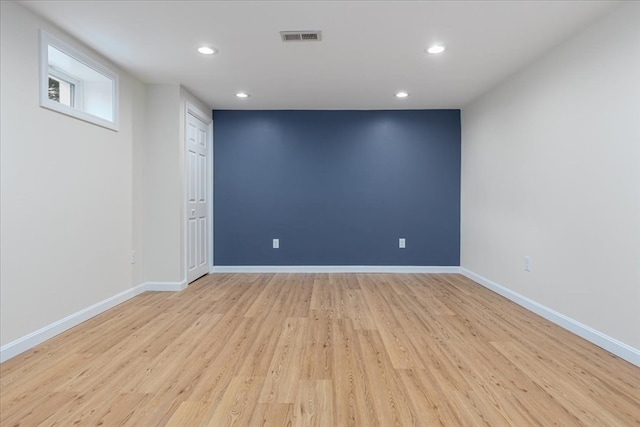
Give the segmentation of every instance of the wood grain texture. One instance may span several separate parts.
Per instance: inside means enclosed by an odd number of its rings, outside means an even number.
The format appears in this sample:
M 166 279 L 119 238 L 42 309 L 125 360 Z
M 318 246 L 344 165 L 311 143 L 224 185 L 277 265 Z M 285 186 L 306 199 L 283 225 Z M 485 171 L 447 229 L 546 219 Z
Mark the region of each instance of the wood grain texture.
M 206 276 L 179 293 L 144 293 L 0 365 L 0 426 L 322 426 L 326 427 L 361 426 L 640 426 L 640 369 L 497 295 L 462 276 L 453 274 L 223 274 Z

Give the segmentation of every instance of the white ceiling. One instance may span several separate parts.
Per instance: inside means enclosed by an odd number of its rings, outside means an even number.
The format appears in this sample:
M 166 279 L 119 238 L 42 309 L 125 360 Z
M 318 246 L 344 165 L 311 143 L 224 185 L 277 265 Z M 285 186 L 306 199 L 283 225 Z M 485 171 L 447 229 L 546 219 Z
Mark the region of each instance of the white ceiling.
M 180 83 L 214 109 L 405 109 L 459 108 L 616 6 L 618 1 L 564 1 L 324 1 L 258 1 L 22 1 L 26 6 L 54 23 L 147 83 Z M 322 42 L 283 43 L 279 35 L 281 30 L 322 30 Z M 448 51 L 438 56 L 428 55 L 423 52 L 432 43 L 444 43 Z M 204 56 L 195 51 L 200 44 L 208 44 L 220 50 L 216 56 Z M 394 92 L 405 89 L 411 95 L 405 99 L 394 98 Z M 236 91 L 248 91 L 252 97 L 242 100 L 234 97 Z M 594 55 L 603 47 L 594 45 Z

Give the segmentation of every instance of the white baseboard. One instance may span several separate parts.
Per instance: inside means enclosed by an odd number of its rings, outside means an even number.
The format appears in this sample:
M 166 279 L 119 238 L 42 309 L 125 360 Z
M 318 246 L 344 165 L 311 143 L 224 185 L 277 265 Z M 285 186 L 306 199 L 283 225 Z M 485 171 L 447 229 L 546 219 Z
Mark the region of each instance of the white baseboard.
M 460 267 L 456 266 L 335 266 L 314 265 L 310 266 L 215 266 L 211 268 L 210 273 L 460 273 Z
M 454 267 L 392 266 L 213 266 L 210 273 L 459 273 L 556 324 L 628 361 L 633 364 L 640 367 L 640 351 L 630 346 L 532 300 L 464 268 Z M 0 347 L 0 363 L 28 350 L 57 335 L 146 291 L 181 291 L 187 287 L 187 282 L 147 282 L 122 292 L 75 313 Z
M 16 340 L 15 340 L 0 347 L 0 363 L 28 350 L 45 341 L 97 315 L 147 291 L 180 291 L 186 288 L 188 284 L 185 282 L 147 282 L 136 286 L 79 311 Z
M 144 284 L 145 288 L 145 291 L 158 291 L 177 292 L 186 289 L 188 285 L 186 281 L 181 282 L 148 282 Z
M 99 314 L 124 302 L 144 292 L 145 290 L 145 284 L 141 284 L 97 303 L 68 316 L 29 334 L 4 345 L 0 349 L 0 363 L 28 350 L 45 341 Z
M 640 350 L 632 347 L 628 345 L 564 315 L 556 311 L 511 290 L 490 280 L 464 268 L 460 268 L 460 273 L 472 280 L 552 322 L 561 327 L 583 338 L 633 364 L 640 367 Z

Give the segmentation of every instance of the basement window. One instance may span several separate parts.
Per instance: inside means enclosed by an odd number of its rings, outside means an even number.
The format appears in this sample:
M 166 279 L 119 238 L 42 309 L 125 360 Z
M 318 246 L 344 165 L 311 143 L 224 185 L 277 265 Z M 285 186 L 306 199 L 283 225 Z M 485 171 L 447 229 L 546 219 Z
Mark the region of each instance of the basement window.
M 118 99 L 119 79 L 117 74 L 78 50 L 45 32 L 40 31 L 40 105 L 45 108 L 113 130 L 118 130 Z

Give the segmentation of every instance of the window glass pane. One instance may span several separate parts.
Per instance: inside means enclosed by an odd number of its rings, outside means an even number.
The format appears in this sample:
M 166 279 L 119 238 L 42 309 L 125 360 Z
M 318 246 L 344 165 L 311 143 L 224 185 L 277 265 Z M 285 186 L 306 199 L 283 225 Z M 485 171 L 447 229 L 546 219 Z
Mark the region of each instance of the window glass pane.
M 54 79 L 49 76 L 48 83 L 48 95 L 49 99 L 54 100 L 52 101 L 60 102 L 59 84 L 60 82 Z
M 58 79 L 50 75 L 49 78 L 49 98 L 62 104 L 72 107 L 75 105 L 74 98 L 75 90 L 75 85 L 62 79 Z

